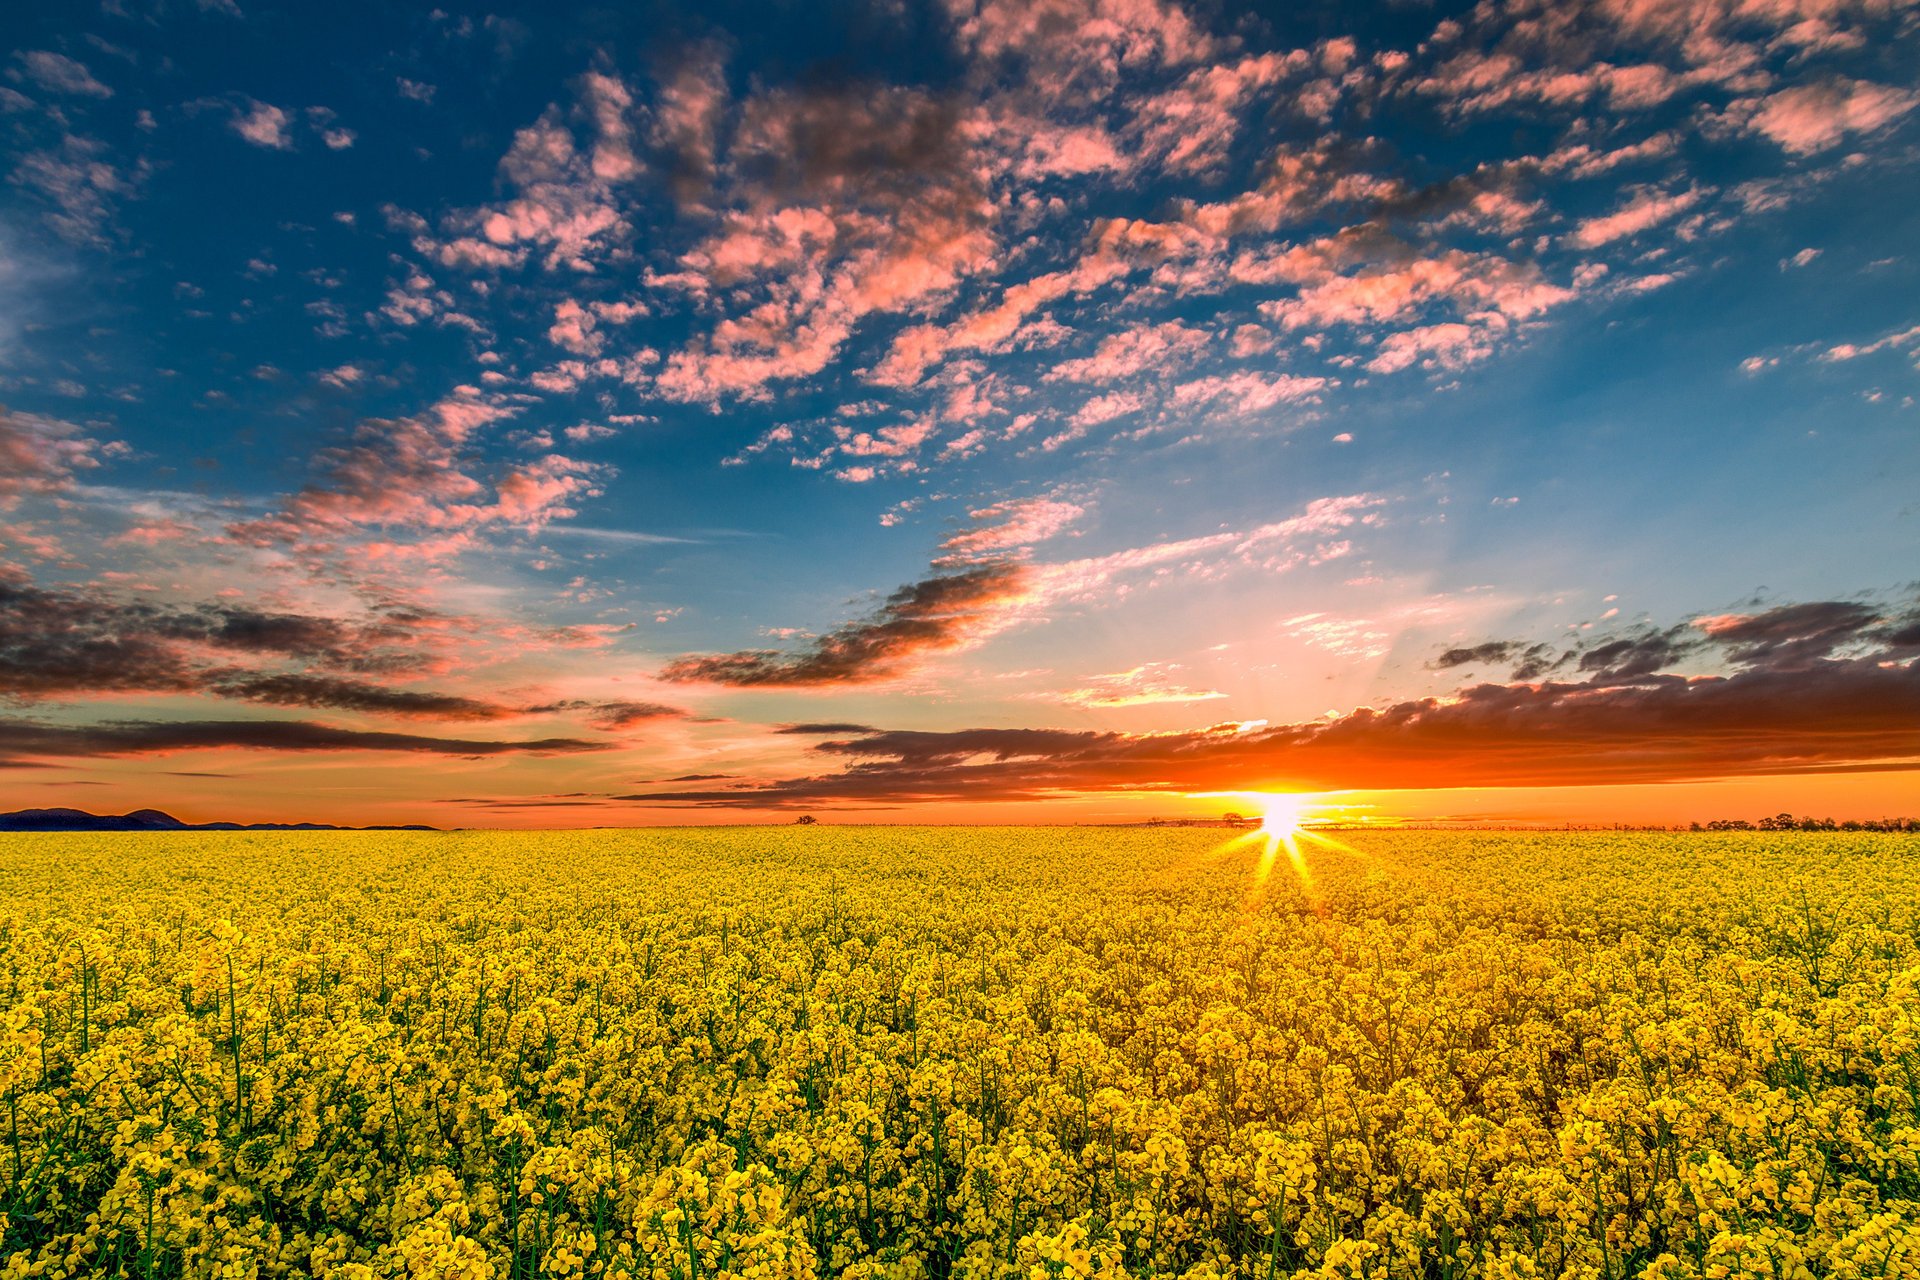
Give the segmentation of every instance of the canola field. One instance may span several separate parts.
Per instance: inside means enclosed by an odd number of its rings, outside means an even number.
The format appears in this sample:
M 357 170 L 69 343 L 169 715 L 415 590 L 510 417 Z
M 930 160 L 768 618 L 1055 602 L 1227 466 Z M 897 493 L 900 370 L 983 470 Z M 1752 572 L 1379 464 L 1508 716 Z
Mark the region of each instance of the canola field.
M 371 1277 L 1280 1277 L 1872 1277 L 1920 1275 L 1920 839 L 1900 835 L 1358 833 L 1286 847 L 1212 830 L 819 828 L 532 833 L 253 833 L 0 837 L 2 1276 Z

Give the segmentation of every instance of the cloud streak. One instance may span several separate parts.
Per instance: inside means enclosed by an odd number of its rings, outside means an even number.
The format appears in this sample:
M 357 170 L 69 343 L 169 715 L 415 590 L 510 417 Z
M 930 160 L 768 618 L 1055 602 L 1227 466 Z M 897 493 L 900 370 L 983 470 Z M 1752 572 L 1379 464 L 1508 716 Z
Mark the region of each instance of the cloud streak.
M 41 761 L 134 756 L 163 756 L 190 751 L 246 751 L 270 753 L 344 753 L 388 752 L 466 757 L 496 756 L 506 754 L 561 755 L 606 750 L 608 743 L 562 737 L 522 741 L 444 738 L 386 731 L 349 729 L 306 721 L 266 720 L 178 721 L 127 720 L 84 726 L 57 725 L 18 719 L 0 719 L 0 767 L 29 767 Z
M 1450 696 L 1413 699 L 1312 722 L 1273 726 L 1232 723 L 1188 731 L 1142 734 L 1045 729 L 859 730 L 815 744 L 814 754 L 849 762 L 842 771 L 631 796 L 666 805 L 724 808 L 784 808 L 819 804 L 890 805 L 963 800 L 1041 800 L 1096 793 L 1522 787 L 1674 782 L 1804 773 L 1920 768 L 1920 612 L 1897 617 L 1849 602 L 1818 602 L 1701 620 L 1687 629 L 1735 668 L 1726 674 L 1684 675 L 1661 670 L 1644 643 L 1623 649 L 1610 640 L 1571 655 L 1589 679 L 1473 684 Z M 1440 667 L 1510 660 L 1523 651 L 1514 642 L 1491 642 L 1442 654 Z M 1670 661 L 1696 651 L 1674 633 L 1660 653 Z M 1139 683 L 1145 671 L 1114 678 Z

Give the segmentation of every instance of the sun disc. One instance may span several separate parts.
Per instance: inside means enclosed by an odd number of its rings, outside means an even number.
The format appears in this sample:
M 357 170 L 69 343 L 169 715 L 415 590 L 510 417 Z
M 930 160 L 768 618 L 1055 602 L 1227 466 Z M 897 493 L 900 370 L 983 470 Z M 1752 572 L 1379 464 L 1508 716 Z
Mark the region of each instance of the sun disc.
M 1272 795 L 1264 798 L 1263 809 L 1262 830 L 1270 836 L 1284 838 L 1293 836 L 1300 828 L 1304 807 L 1301 798 L 1293 795 Z

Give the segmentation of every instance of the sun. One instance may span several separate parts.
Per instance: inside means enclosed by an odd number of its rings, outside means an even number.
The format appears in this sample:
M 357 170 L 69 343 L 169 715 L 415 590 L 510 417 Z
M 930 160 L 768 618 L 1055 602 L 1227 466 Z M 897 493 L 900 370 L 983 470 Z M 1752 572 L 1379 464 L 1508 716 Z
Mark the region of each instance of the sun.
M 1271 838 L 1290 839 L 1300 831 L 1306 807 L 1303 796 L 1289 794 L 1270 794 L 1262 797 L 1263 814 L 1261 830 Z

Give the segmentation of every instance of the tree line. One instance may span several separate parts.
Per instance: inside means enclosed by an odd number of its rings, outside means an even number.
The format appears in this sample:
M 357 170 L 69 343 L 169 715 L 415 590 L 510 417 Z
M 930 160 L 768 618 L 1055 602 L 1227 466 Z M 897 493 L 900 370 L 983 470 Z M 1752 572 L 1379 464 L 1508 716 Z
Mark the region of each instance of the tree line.
M 1920 818 L 1907 817 L 1871 819 L 1850 819 L 1837 822 L 1831 818 L 1797 817 L 1790 813 L 1784 812 L 1754 821 L 1739 819 L 1716 819 L 1703 824 L 1694 821 L 1689 828 L 1695 831 L 1824 831 L 1920 833 Z

